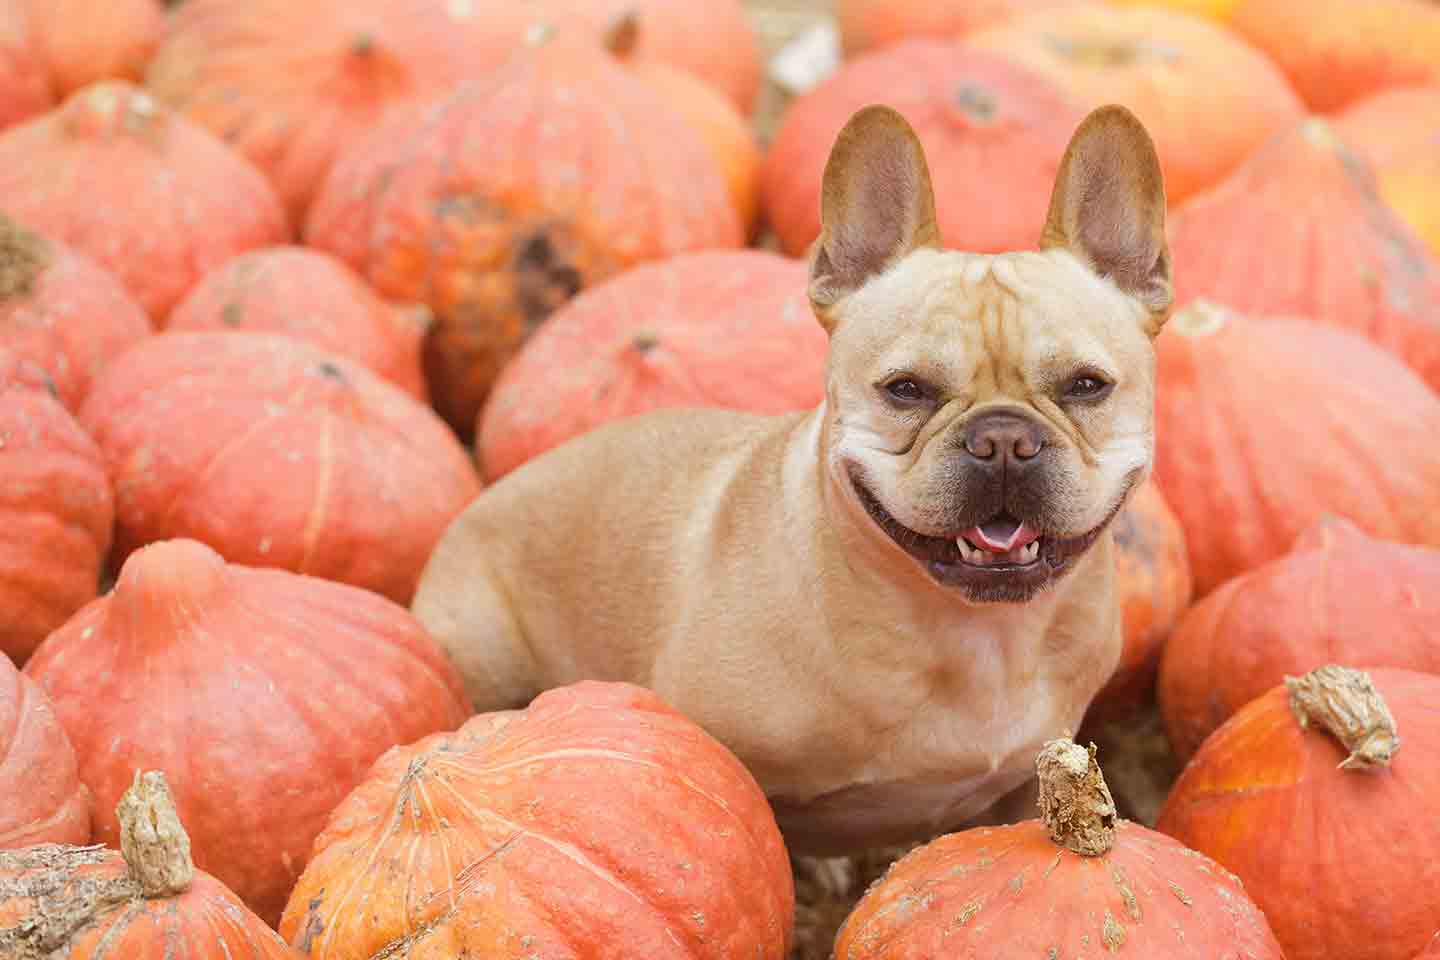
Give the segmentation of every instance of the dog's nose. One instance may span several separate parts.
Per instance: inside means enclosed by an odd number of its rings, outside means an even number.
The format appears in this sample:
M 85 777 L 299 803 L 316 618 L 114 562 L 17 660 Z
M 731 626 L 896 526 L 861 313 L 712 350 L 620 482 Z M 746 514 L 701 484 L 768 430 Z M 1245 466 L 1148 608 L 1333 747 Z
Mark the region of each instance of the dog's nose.
M 999 459 L 1030 460 L 1039 454 L 1044 444 L 1044 437 L 1040 426 L 1029 419 L 1013 413 L 993 413 L 980 416 L 966 427 L 963 436 L 963 447 L 970 456 L 978 460 L 987 462 Z

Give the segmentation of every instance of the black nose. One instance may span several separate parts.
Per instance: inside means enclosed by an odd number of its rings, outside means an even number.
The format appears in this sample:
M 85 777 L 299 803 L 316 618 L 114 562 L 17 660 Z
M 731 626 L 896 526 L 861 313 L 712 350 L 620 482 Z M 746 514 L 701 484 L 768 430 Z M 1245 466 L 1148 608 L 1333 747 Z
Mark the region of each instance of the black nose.
M 965 428 L 963 435 L 963 449 L 974 459 L 984 462 L 1003 460 L 1030 460 L 1039 454 L 1044 444 L 1044 436 L 1040 426 L 1028 418 L 1009 412 L 997 412 L 979 416 Z

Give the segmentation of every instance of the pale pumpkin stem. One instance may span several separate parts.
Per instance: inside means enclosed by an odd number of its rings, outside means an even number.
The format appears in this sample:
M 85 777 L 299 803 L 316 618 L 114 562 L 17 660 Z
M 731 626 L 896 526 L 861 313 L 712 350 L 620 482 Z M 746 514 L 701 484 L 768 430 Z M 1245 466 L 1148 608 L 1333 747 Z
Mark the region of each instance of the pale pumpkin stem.
M 116 810 L 120 828 L 120 846 L 131 875 L 148 899 L 173 897 L 186 891 L 193 880 L 194 870 L 189 838 L 180 821 L 163 773 L 158 771 L 141 772 L 137 770 L 132 785 L 120 799 Z
M 0 300 L 27 295 L 32 292 L 36 280 L 51 262 L 50 248 L 43 237 L 23 227 L 8 216 L 0 213 Z
M 1096 746 L 1092 743 L 1088 750 L 1067 737 L 1052 740 L 1045 744 L 1036 760 L 1041 818 L 1055 843 L 1084 856 L 1101 856 L 1112 847 L 1117 815 L 1115 804 L 1096 760 Z
M 641 329 L 632 335 L 631 344 L 635 350 L 642 354 L 647 353 L 660 344 L 660 337 L 656 331 L 649 329 Z
M 1284 677 L 1291 710 L 1302 729 L 1314 722 L 1335 737 L 1350 753 L 1338 766 L 1347 769 L 1365 769 L 1388 766 L 1400 744 L 1395 721 L 1386 703 L 1365 671 L 1337 665 L 1325 665 L 1301 677 Z
M 1230 311 L 1225 307 L 1203 298 L 1192 301 L 1170 318 L 1166 328 L 1186 337 L 1197 337 L 1211 335 L 1224 327 L 1230 318 Z
M 613 17 L 607 25 L 602 36 L 603 45 L 612 55 L 622 60 L 627 60 L 634 54 L 640 38 L 640 15 L 637 9 L 631 7 L 623 10 Z

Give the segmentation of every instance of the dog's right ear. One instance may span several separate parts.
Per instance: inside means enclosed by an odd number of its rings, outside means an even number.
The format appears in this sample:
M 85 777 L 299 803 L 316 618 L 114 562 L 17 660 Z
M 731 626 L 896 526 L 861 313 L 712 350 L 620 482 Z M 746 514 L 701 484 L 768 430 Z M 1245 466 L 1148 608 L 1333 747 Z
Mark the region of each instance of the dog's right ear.
M 821 233 L 812 250 L 809 295 L 818 319 L 829 329 L 828 309 L 917 247 L 940 245 L 931 180 L 921 144 L 908 122 L 894 109 L 876 105 L 858 110 L 839 134 L 826 164 L 821 195 Z

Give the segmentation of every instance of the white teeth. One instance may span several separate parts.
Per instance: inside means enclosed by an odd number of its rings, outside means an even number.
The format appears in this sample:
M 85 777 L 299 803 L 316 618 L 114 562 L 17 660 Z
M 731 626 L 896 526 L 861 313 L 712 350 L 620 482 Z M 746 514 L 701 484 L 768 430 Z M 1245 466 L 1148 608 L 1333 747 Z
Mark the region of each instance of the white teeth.
M 972 546 L 964 537 L 957 537 L 956 542 L 962 557 L 965 562 L 978 565 L 986 562 L 985 551 Z
M 1022 564 L 1034 561 L 1038 557 L 1039 541 L 1040 540 L 1036 539 L 1027 544 L 1020 549 L 1021 559 Z
M 984 566 L 1002 564 L 1027 564 L 1037 560 L 1040 543 L 1038 539 L 1003 554 L 992 553 L 972 545 L 963 537 L 956 537 L 956 543 L 963 560 L 971 565 Z

